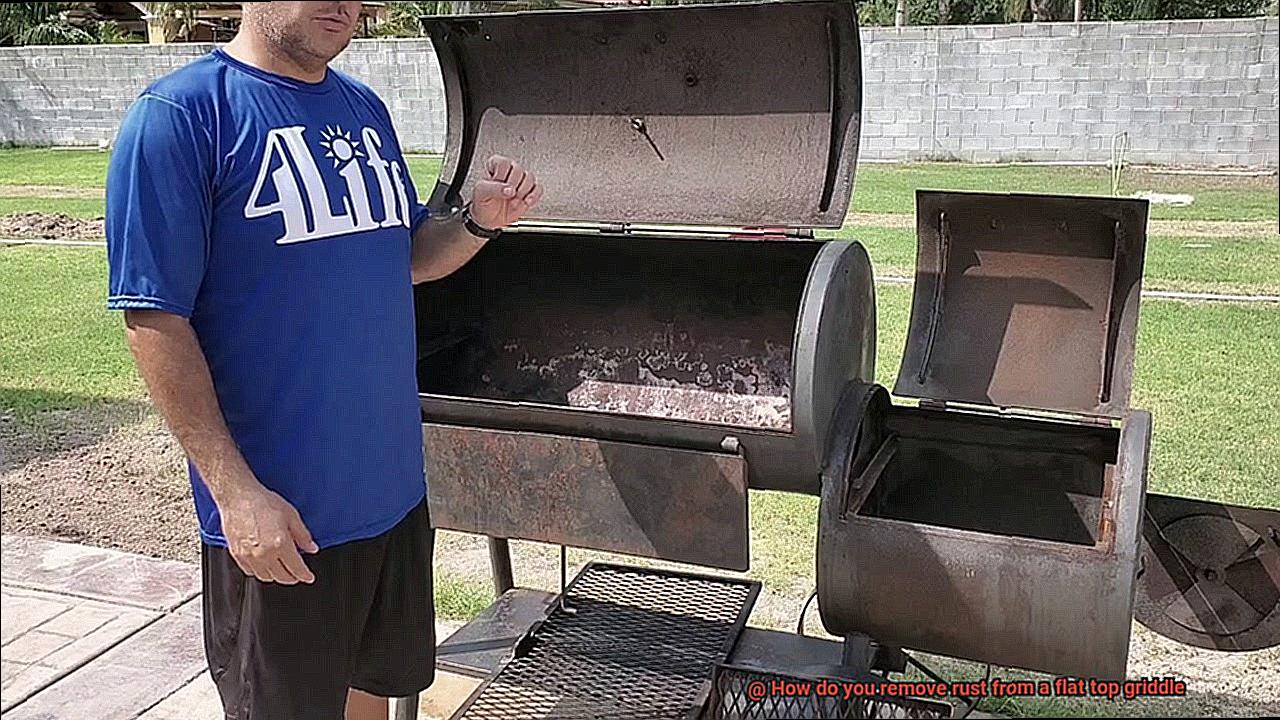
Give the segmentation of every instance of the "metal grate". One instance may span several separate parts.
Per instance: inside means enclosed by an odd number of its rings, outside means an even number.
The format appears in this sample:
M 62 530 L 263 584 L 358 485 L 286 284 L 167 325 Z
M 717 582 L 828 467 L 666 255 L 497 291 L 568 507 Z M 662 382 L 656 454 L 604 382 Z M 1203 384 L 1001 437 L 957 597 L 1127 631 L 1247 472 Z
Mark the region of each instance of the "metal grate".
M 478 720 L 517 718 L 698 718 L 708 696 L 715 667 L 728 656 L 759 592 L 759 583 L 597 563 L 586 566 L 565 591 L 568 613 L 556 605 L 550 615 L 518 644 L 513 658 L 468 701 L 454 717 Z
M 847 700 L 823 696 L 817 692 L 793 693 L 749 691 L 752 685 L 763 682 L 763 688 L 776 687 L 775 683 L 788 683 L 790 687 L 829 680 L 837 683 L 847 679 L 818 676 L 785 675 L 732 666 L 721 666 L 717 668 L 711 699 L 703 717 L 707 720 L 779 720 L 797 718 L 811 718 L 817 720 L 844 720 L 854 718 L 891 718 L 912 719 L 951 718 L 952 706 L 941 702 L 911 698 L 855 698 Z

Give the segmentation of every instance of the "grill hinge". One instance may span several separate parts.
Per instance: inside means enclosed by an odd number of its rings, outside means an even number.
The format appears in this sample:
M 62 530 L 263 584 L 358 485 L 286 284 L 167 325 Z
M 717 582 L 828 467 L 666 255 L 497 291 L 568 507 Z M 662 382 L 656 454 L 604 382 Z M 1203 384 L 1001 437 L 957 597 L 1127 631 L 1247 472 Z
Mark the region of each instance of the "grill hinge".
M 1015 408 L 1002 408 L 993 406 L 964 403 L 949 403 L 942 400 L 921 398 L 918 405 L 922 409 L 941 411 L 952 410 L 1001 417 L 1037 420 L 1050 420 L 1065 421 L 1078 424 L 1102 427 L 1114 427 L 1116 418 L 1106 416 L 1073 413 L 1026 410 Z
M 780 239 L 815 240 L 813 228 L 779 227 L 733 227 L 650 225 L 625 222 L 563 223 L 520 221 L 507 229 L 512 232 L 534 232 L 570 234 L 595 232 L 604 235 L 626 235 L 723 239 Z

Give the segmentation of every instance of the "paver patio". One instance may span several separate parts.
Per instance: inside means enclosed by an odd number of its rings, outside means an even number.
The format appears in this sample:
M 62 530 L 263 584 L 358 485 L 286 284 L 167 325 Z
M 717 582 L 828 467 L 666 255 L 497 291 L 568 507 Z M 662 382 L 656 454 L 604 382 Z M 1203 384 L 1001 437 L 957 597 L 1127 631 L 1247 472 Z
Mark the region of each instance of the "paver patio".
M 0 685 L 0 711 L 4 720 L 222 720 L 220 703 L 206 669 L 202 642 L 199 568 L 193 565 L 104 549 L 5 534 L 0 540 L 3 556 L 0 583 L 3 681 Z M 424 696 L 421 706 L 424 719 L 451 711 L 470 688 L 446 692 L 450 684 L 445 681 Z M 437 626 L 437 638 L 444 639 L 453 627 Z

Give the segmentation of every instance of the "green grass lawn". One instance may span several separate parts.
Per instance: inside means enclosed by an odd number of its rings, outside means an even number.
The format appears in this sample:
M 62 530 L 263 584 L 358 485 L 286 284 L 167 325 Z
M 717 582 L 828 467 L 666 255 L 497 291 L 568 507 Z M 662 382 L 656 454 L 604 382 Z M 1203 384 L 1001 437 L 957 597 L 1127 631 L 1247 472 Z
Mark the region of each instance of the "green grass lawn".
M 940 163 L 916 164 L 864 164 L 858 166 L 853 205 L 855 211 L 885 213 L 914 213 L 915 189 L 932 189 L 1094 195 L 1110 195 L 1110 170 L 1100 167 L 1017 166 L 998 166 Z M 1127 168 L 1122 177 L 1120 195 L 1128 195 L 1141 191 L 1193 194 L 1195 202 L 1186 208 L 1152 204 L 1150 217 L 1159 219 L 1212 220 L 1274 220 L 1280 213 L 1276 177 L 1254 178 L 1204 177 L 1162 174 Z
M 104 216 L 104 202 L 100 199 L 76 198 L 18 197 L 0 197 L 0 216 L 11 214 L 27 212 L 62 213 L 73 217 L 89 219 L 100 218 Z
M 70 407 L 91 400 L 121 400 L 139 397 L 143 389 L 125 344 L 121 316 L 105 311 L 106 285 L 105 251 L 91 248 L 54 249 L 46 247 L 0 246 L 0 410 L 24 413 L 45 409 Z
M 37 148 L 0 149 L 0 185 L 51 185 L 75 187 L 100 187 L 105 185 L 106 169 L 110 154 L 105 151 Z
M 858 169 L 853 205 L 855 211 L 883 213 L 913 213 L 915 189 L 921 188 L 1105 195 L 1110 193 L 1110 172 L 1100 167 L 1014 167 L 945 163 L 898 164 L 892 165 L 863 163 Z M 1151 206 L 1153 219 L 1215 220 L 1274 220 L 1280 212 L 1276 189 L 1276 178 L 1228 178 L 1169 175 L 1130 169 L 1123 175 L 1121 195 L 1144 190 L 1195 195 L 1195 203 L 1188 207 Z M 79 187 L 103 186 L 109 153 L 92 150 L 19 149 L 0 150 L 0 185 L 53 185 Z M 424 198 L 429 196 L 440 168 L 439 158 L 416 156 L 408 159 L 410 173 Z
M 1168 236 L 1153 235 L 1148 237 L 1143 282 L 1144 289 L 1260 294 L 1280 294 L 1280 235 L 1227 237 Z M 898 228 L 847 227 L 837 232 L 821 235 L 856 239 L 866 247 L 878 275 L 910 276 L 914 274 L 917 242 L 914 229 Z

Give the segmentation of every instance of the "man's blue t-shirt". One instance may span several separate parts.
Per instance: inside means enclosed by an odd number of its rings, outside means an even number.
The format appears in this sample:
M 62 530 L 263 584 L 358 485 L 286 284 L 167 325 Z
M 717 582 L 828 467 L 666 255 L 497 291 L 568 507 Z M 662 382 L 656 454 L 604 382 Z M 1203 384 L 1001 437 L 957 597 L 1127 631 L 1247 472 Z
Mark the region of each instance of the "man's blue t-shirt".
M 217 50 L 152 84 L 131 107 L 119 131 L 108 174 L 106 223 L 110 309 L 155 309 L 188 317 L 200 342 L 229 431 L 258 480 L 294 505 L 320 547 L 376 536 L 391 528 L 425 497 L 417 386 L 414 307 L 410 263 L 411 231 L 424 217 L 386 108 L 369 88 L 331 69 L 321 83 L 307 83 L 264 72 Z M 209 544 L 225 545 L 218 510 L 195 467 L 190 470 L 202 538 Z

